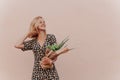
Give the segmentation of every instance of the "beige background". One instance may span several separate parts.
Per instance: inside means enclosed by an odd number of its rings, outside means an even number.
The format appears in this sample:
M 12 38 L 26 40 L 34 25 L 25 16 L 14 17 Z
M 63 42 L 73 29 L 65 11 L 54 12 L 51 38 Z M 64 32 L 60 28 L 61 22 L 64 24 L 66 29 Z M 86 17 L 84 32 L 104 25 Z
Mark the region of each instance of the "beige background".
M 28 32 L 29 25 L 34 16 L 40 16 L 44 17 L 45 21 L 46 21 L 47 33 L 51 33 L 55 34 L 58 42 L 59 42 L 68 35 L 70 35 L 70 39 L 68 43 L 69 47 L 72 47 L 77 48 L 67 54 L 61 55 L 58 59 L 56 63 L 56 67 L 60 76 L 61 80 L 120 80 L 120 21 L 120 1 L 118 0 L 0 0 L 0 38 L 1 36 L 0 43 L 0 80 L 30 80 L 31 78 L 32 71 L 34 59 L 33 53 L 30 51 L 22 52 L 21 50 L 14 48 L 14 45 L 22 39 L 24 35 Z

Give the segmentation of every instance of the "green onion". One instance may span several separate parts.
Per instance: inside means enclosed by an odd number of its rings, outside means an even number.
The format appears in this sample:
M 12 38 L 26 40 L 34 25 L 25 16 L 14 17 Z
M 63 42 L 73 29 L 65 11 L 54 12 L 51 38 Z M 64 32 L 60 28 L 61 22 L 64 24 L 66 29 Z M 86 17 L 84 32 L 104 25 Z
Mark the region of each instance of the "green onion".
M 67 36 L 60 44 L 55 43 L 51 45 L 48 45 L 47 48 L 52 49 L 50 50 L 56 51 L 62 48 L 65 43 L 69 40 Z

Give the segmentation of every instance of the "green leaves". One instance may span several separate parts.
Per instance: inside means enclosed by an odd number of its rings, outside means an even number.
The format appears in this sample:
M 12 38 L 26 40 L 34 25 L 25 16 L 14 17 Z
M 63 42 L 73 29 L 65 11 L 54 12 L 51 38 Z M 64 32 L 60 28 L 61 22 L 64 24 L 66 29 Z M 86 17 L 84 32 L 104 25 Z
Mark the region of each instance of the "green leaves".
M 67 41 L 69 40 L 68 37 L 68 36 L 59 44 L 57 44 L 55 43 L 51 45 L 48 45 L 47 48 L 52 49 L 50 50 L 56 51 L 62 48 Z

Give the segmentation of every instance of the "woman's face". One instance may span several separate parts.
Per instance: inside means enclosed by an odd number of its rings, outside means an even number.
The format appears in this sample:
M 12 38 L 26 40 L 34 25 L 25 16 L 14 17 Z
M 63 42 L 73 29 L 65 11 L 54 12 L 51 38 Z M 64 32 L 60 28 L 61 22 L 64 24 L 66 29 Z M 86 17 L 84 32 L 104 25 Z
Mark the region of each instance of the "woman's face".
M 39 20 L 38 18 L 37 24 L 37 28 L 40 30 L 46 30 L 46 27 L 45 22 L 41 17 Z

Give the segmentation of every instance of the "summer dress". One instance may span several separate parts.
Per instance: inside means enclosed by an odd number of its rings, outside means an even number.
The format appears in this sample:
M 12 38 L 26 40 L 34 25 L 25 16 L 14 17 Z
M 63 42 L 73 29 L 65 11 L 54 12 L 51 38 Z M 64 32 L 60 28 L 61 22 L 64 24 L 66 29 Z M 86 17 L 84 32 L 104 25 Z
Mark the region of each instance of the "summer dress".
M 23 51 L 32 50 L 34 57 L 34 63 L 32 75 L 31 80 L 44 80 L 42 79 L 49 80 L 59 80 L 59 78 L 57 70 L 55 66 L 55 63 L 53 63 L 53 67 L 52 68 L 44 69 L 41 67 L 39 63 L 41 63 L 39 61 L 45 56 L 45 52 L 46 48 L 47 45 L 51 45 L 55 43 L 57 43 L 56 38 L 54 34 L 47 34 L 47 36 L 43 45 L 42 47 L 39 42 L 38 42 L 36 38 L 30 39 L 32 40 L 25 41 L 23 42 L 24 46 L 24 48 L 20 49 Z

